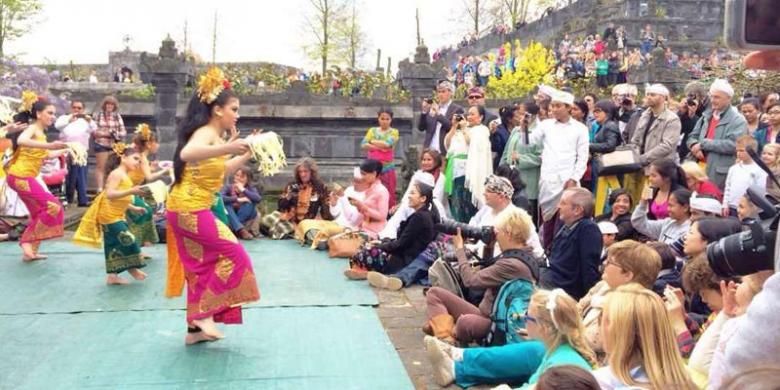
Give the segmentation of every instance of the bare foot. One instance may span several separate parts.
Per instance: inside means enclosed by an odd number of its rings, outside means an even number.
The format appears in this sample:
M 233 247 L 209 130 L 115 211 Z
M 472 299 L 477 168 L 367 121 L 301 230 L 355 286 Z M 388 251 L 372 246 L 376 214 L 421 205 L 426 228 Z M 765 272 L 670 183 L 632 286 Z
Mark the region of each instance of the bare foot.
M 110 274 L 107 276 L 106 283 L 108 285 L 128 285 L 129 283 L 130 282 L 116 274 Z
M 192 345 L 204 342 L 214 341 L 218 339 L 207 335 L 201 331 L 201 332 L 192 333 L 188 333 L 185 338 L 185 345 Z
M 196 320 L 192 321 L 192 324 L 200 328 L 205 335 L 211 337 L 218 339 L 221 339 L 225 337 L 223 333 L 217 328 L 216 324 L 213 320 L 213 317 L 209 317 L 209 318 L 201 320 Z
M 35 251 L 32 243 L 23 243 L 19 246 L 21 246 L 23 253 L 23 258 L 22 256 L 23 261 L 28 262 L 37 260 L 41 260 L 37 258 L 36 259 Z
M 140 270 L 135 268 L 133 269 L 128 270 L 128 273 L 136 280 L 140 281 L 144 280 L 147 276 L 147 274 Z

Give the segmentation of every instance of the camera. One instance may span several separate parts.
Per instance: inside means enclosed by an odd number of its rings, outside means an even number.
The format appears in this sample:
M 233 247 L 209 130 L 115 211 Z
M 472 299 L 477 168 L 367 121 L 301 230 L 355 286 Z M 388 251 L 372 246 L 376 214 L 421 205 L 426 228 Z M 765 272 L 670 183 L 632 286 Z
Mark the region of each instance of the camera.
M 447 220 L 435 225 L 435 230 L 444 234 L 453 235 L 457 234 L 457 230 L 460 229 L 462 236 L 466 239 L 471 239 L 481 241 L 488 245 L 495 241 L 495 232 L 492 226 L 475 227 L 467 224 L 455 221 Z
M 689 97 L 688 99 L 687 97 L 686 104 L 689 106 L 693 106 L 697 105 L 697 103 L 695 99 Z
M 424 102 L 428 104 L 428 105 L 432 105 L 434 102 L 435 101 L 431 98 L 427 98 L 423 100 L 425 101 Z
M 761 194 L 749 188 L 747 195 L 753 203 L 761 209 L 760 221 L 750 221 L 746 223 L 747 230 L 723 238 L 716 242 L 709 244 L 706 251 L 708 261 L 711 268 L 716 275 L 724 278 L 747 275 L 761 271 L 774 269 L 774 256 L 776 241 L 778 220 L 780 216 L 778 209 Z
M 464 116 L 461 114 L 456 114 L 455 113 L 454 118 L 456 122 L 460 122 L 464 120 Z
M 736 50 L 760 50 L 777 49 L 780 45 L 780 29 L 776 28 L 776 23 L 780 18 L 780 9 L 776 0 L 727 0 L 725 6 L 724 40 L 729 48 Z
M 629 98 L 624 98 L 621 102 L 622 105 L 625 106 L 631 106 L 633 105 L 633 101 Z

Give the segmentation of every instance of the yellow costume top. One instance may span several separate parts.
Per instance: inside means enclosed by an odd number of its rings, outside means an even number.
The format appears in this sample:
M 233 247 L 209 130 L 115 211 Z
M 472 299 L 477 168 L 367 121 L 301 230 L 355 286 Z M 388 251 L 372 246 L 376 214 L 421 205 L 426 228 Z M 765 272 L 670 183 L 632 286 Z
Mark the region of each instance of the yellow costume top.
M 9 163 L 8 174 L 21 178 L 36 177 L 39 173 L 44 160 L 48 157 L 49 151 L 45 149 L 18 146 L 15 151 Z M 39 142 L 46 142 L 46 136 L 42 134 L 39 136 L 32 139 Z
M 106 195 L 106 191 L 102 191 L 94 200 L 81 219 L 79 226 L 73 237 L 73 243 L 95 248 L 101 248 L 103 244 L 103 230 L 102 225 L 109 225 L 120 221 L 124 221 L 126 212 L 133 199 L 133 195 L 128 195 L 117 199 L 109 200 Z M 117 190 L 122 191 L 129 189 L 134 185 L 128 176 L 125 176 L 118 185 Z
M 101 195 L 99 201 L 97 217 L 97 221 L 99 224 L 106 225 L 125 220 L 126 213 L 129 207 L 132 202 L 133 196 L 129 195 L 119 198 L 109 200 L 107 196 Z M 126 191 L 133 187 L 134 183 L 129 176 L 125 176 L 120 182 L 116 190 L 119 191 Z
M 215 193 L 219 191 L 223 184 L 225 172 L 225 163 L 228 156 L 221 156 L 191 163 L 186 163 L 180 182 L 174 186 L 167 199 L 166 205 L 168 210 L 174 212 L 193 212 L 211 208 L 214 200 Z

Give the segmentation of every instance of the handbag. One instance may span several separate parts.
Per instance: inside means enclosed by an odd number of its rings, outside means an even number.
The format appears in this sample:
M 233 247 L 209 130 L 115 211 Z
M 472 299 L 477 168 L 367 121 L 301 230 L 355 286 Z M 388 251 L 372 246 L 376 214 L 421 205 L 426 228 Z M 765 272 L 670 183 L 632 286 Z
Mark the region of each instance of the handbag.
M 618 146 L 615 151 L 597 156 L 596 161 L 596 170 L 598 176 L 608 176 L 620 174 L 632 173 L 642 169 L 639 159 L 639 155 L 633 147 L 627 146 Z
M 352 231 L 347 231 L 330 237 L 327 242 L 328 248 L 328 255 L 332 258 L 351 258 L 360 250 L 365 241 L 364 237 L 360 232 Z

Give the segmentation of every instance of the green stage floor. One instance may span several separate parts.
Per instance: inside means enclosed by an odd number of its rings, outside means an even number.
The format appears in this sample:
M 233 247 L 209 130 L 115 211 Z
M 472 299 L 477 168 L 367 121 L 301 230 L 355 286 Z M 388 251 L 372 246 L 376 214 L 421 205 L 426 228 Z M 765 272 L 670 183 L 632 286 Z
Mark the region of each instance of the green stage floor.
M 162 296 L 165 270 L 164 245 L 144 250 L 155 257 L 144 270 L 151 276 L 145 282 L 134 282 L 129 286 L 106 286 L 102 251 L 85 249 L 60 240 L 43 244 L 42 252 L 51 255 L 48 260 L 27 265 L 20 261 L 20 248 L 9 242 L 0 245 L 0 316 L 0 389 L 80 389 L 84 388 L 139 389 L 207 388 L 212 389 L 412 389 L 412 384 L 392 344 L 388 338 L 372 306 L 377 304 L 376 296 L 366 284 L 346 281 L 341 273 L 347 261 L 329 259 L 322 253 L 299 247 L 295 242 L 253 241 L 245 244 L 252 258 L 260 286 L 262 300 L 244 309 L 244 326 L 225 326 L 226 340 L 186 348 L 183 343 L 185 327 L 183 298 L 170 300 Z

